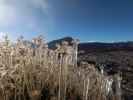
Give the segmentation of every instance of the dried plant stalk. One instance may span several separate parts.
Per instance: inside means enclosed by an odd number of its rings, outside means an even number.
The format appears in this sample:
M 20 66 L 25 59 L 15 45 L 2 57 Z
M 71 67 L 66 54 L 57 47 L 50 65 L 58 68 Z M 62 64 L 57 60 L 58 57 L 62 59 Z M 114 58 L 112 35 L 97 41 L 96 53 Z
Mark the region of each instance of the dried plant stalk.
M 95 67 L 91 65 L 86 62 L 81 62 L 82 64 L 77 66 L 78 45 L 78 41 L 73 41 L 73 45 L 69 45 L 69 43 L 65 41 L 61 44 L 57 45 L 57 48 L 54 50 L 49 49 L 47 44 L 46 44 L 41 36 L 37 38 L 33 39 L 33 41 L 27 41 L 22 38 L 23 37 L 19 38 L 16 44 L 10 43 L 6 37 L 4 42 L 0 43 L 0 99 L 3 100 L 42 100 L 42 98 L 49 100 L 77 100 L 77 98 L 81 100 L 108 100 L 109 94 L 110 93 L 112 92 L 111 88 L 112 84 L 110 78 L 102 73 L 101 73 L 95 69 Z M 116 81 L 117 91 L 117 96 L 116 94 L 112 95 L 111 99 L 115 100 L 114 95 L 116 95 L 116 100 L 121 100 L 121 96 L 120 77 L 116 76 L 116 78 L 113 78 L 113 81 Z M 14 45 L 9 45 L 12 44 Z

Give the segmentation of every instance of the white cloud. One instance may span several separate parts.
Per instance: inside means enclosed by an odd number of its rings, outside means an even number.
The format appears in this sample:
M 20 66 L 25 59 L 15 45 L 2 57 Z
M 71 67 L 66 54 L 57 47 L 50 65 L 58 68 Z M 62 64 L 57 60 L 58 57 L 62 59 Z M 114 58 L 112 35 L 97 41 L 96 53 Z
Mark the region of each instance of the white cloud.
M 16 12 L 13 6 L 5 4 L 6 3 L 2 2 L 4 0 L 0 1 L 0 26 L 6 26 L 10 23 L 13 23 L 14 20 L 15 22 Z
M 47 15 L 47 10 L 46 10 L 48 6 L 47 2 L 45 1 L 47 0 L 0 0 L 0 27 L 8 27 L 12 25 L 16 25 L 18 24 L 23 25 L 25 22 L 25 26 L 26 25 L 31 27 L 36 25 L 32 25 L 33 23 L 35 24 L 37 23 L 36 18 L 34 14 L 36 12 L 34 12 L 36 8 L 38 8 L 43 11 L 44 15 L 46 13 Z
M 3 32 L 0 32 L 0 42 L 4 40 L 4 38 L 7 34 Z

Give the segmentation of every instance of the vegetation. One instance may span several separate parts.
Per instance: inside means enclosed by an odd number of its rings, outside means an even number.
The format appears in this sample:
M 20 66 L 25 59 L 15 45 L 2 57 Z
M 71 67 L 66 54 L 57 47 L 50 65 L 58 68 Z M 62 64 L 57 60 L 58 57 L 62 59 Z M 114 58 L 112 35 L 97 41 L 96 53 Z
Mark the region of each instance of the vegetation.
M 113 76 L 107 76 L 107 75 L 103 73 L 103 70 L 101 66 L 101 73 L 95 66 L 95 62 L 91 62 L 81 61 L 78 65 L 77 60 L 77 52 L 78 41 L 76 40 L 71 43 L 71 45 L 70 46 L 68 42 L 64 41 L 60 44 L 57 44 L 55 50 L 49 49 L 42 36 L 40 36 L 34 39 L 31 41 L 32 42 L 24 40 L 22 36 L 18 39 L 16 43 L 11 43 L 8 39 L 6 35 L 5 37 L 5 41 L 1 42 L 0 45 L 0 100 L 121 100 L 121 79 L 119 74 L 117 74 Z

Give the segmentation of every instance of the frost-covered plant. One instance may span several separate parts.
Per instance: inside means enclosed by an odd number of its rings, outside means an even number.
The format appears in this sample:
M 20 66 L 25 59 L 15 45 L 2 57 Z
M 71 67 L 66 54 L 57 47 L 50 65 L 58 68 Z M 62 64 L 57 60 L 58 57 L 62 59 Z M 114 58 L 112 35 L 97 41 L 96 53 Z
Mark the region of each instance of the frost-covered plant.
M 23 40 L 25 39 L 21 36 L 17 41 L 17 43 L 10 43 L 7 37 L 6 35 L 4 42 L 0 43 L 0 95 L 0 99 L 5 100 L 40 100 L 43 98 L 47 100 L 77 100 L 77 98 L 81 100 L 107 100 L 108 93 L 110 93 L 111 88 L 112 84 L 112 80 L 109 79 L 109 77 L 102 74 L 96 70 L 95 66 L 86 62 L 81 62 L 81 64 L 77 66 L 78 43 L 78 41 L 73 41 L 72 45 L 68 45 L 70 44 L 66 41 L 64 41 L 60 44 L 57 44 L 57 48 L 54 50 L 52 50 L 48 48 L 48 44 L 44 42 L 44 40 L 42 36 L 35 38 L 31 41 Z

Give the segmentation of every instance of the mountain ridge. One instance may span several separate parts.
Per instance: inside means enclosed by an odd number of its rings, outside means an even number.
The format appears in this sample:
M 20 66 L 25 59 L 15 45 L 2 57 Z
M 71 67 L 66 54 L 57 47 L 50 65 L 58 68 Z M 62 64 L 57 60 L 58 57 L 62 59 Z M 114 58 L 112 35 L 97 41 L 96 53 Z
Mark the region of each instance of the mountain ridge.
M 109 51 L 113 50 L 111 51 L 118 50 L 116 51 L 121 50 L 127 50 L 132 51 L 133 49 L 133 41 L 123 41 L 125 42 L 122 41 L 120 42 L 109 42 L 111 43 L 107 42 L 109 43 L 105 42 L 83 42 L 79 43 L 78 47 L 80 51 L 81 50 L 85 50 L 85 52 L 93 52 L 93 50 L 96 52 L 104 50 L 102 51 Z M 57 44 L 61 44 L 62 41 L 67 41 L 70 45 L 71 43 L 74 39 L 73 38 L 68 36 L 69 37 L 64 37 L 57 40 L 50 41 L 48 44 L 49 46 L 49 48 L 55 49 L 56 48 L 55 45 Z

